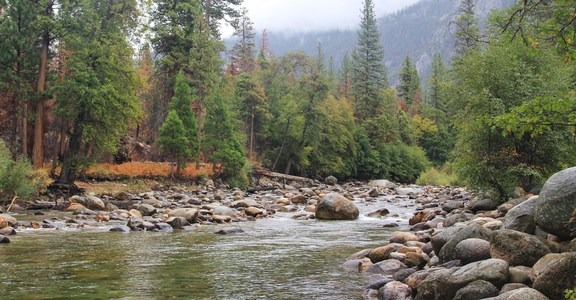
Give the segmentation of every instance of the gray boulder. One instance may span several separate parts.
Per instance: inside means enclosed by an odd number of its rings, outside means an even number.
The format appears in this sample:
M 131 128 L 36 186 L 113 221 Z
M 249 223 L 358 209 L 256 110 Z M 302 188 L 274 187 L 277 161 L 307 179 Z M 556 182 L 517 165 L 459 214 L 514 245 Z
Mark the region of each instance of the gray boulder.
M 431 240 L 431 244 L 435 253 L 438 254 L 442 248 L 451 238 L 455 236 L 456 233 L 463 229 L 463 227 L 451 227 L 443 229 L 441 231 L 432 236 Z
M 470 283 L 464 287 L 459 290 L 458 291 L 453 299 L 454 300 L 461 300 L 480 299 L 497 296 L 499 293 L 499 289 L 491 283 L 487 281 L 483 280 L 478 280 Z
M 368 183 L 369 186 L 375 187 L 379 187 L 393 189 L 397 187 L 397 185 L 387 180 L 383 179 L 381 180 L 373 180 Z
M 457 269 L 447 277 L 439 279 L 437 286 L 436 299 L 451 299 L 456 295 L 457 291 L 474 281 L 483 280 L 489 282 L 497 287 L 503 286 L 507 281 L 509 276 L 508 271 L 509 266 L 507 262 L 499 259 L 489 259 L 483 261 L 475 262 L 468 264 Z
M 482 299 L 485 300 L 550 300 L 550 299 L 538 291 L 534 289 L 530 288 L 519 288 L 521 289 L 516 289 L 499 295 L 495 297 Z M 562 299 L 561 297 L 557 299 Z
M 379 293 L 378 300 L 412 300 L 412 292 L 411 288 L 407 285 L 401 282 L 395 281 L 389 282 L 379 289 Z
M 437 254 L 441 262 L 447 262 L 458 258 L 457 252 L 455 251 L 457 244 L 466 239 L 472 238 L 476 238 L 485 240 L 489 240 L 491 232 L 490 230 L 480 225 L 476 224 L 472 224 L 464 228 L 456 233 L 442 248 L 438 254 Z
M 540 259 L 533 267 L 533 288 L 544 294 L 551 299 L 563 299 L 564 295 L 564 290 L 569 289 L 573 289 L 576 285 L 576 252 L 567 252 L 559 254 L 549 254 Z
M 499 258 L 505 260 L 512 266 L 516 266 L 520 265 L 524 266 L 531 267 L 541 258 L 550 252 L 550 249 L 541 241 L 537 237 L 518 231 L 504 229 L 493 232 L 490 238 L 490 253 L 493 258 Z
M 463 264 L 467 264 L 472 262 L 479 261 L 491 258 L 490 251 L 490 242 L 482 239 L 474 238 L 468 238 L 458 243 L 454 249 L 456 257 L 454 258 L 460 260 Z
M 366 273 L 371 274 L 376 274 L 387 275 L 391 276 L 401 269 L 407 268 L 407 266 L 403 263 L 398 260 L 394 259 L 388 259 L 374 264 L 369 267 L 366 271 Z
M 329 185 L 336 185 L 338 183 L 338 179 L 334 176 L 331 175 L 325 178 L 325 183 Z
M 478 199 L 474 199 L 466 206 L 475 213 L 479 211 L 487 211 L 496 210 L 498 207 L 498 203 L 497 203 L 490 199 L 484 198 L 482 198 Z
M 536 227 L 534 219 L 534 212 L 536 205 L 540 200 L 539 196 L 534 196 L 523 202 L 514 207 L 507 212 L 504 218 L 504 228 L 514 230 L 531 234 L 535 234 L 535 229 Z
M 337 193 L 329 193 L 323 197 L 319 203 L 317 204 L 315 213 L 317 219 L 332 220 L 356 220 L 359 216 L 359 211 L 355 204 L 343 196 Z
M 570 219 L 573 212 L 576 208 L 576 166 L 559 172 L 553 175 L 547 180 L 542 189 L 540 196 L 541 200 L 536 205 L 534 212 L 534 218 L 536 225 L 546 232 L 554 235 L 564 240 L 570 240 L 576 236 L 570 231 L 576 229 L 576 222 L 567 227 L 567 223 Z

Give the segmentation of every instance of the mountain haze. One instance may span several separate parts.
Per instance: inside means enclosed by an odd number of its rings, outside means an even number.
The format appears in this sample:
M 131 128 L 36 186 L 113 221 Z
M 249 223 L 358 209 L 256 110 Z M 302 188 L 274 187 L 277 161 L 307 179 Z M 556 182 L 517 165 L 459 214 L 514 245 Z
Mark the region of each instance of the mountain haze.
M 458 14 L 458 7 L 461 1 L 451 0 L 423 0 L 394 14 L 387 15 L 378 19 L 379 29 L 385 52 L 385 60 L 388 70 L 391 85 L 397 84 L 397 75 L 405 57 L 409 54 L 416 66 L 422 79 L 427 78 L 432 57 L 437 52 L 441 53 L 446 63 L 451 58 L 454 39 L 450 24 Z M 278 57 L 290 52 L 303 51 L 310 55 L 316 55 L 318 43 L 321 43 L 326 59 L 332 57 L 337 68 L 340 64 L 345 54 L 351 52 L 356 46 L 357 33 L 355 29 L 347 30 L 338 29 L 329 31 L 315 32 L 286 33 L 282 32 L 268 32 L 269 46 L 273 54 Z M 476 14 L 481 20 L 485 20 L 491 10 L 503 8 L 512 4 L 515 0 L 479 0 L 476 5 Z

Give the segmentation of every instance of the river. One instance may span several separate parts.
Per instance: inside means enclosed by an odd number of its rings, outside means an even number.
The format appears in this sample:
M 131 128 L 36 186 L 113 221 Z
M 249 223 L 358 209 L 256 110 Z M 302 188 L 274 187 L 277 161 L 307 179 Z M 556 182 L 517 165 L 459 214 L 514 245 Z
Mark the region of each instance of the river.
M 393 231 L 407 229 L 407 220 L 413 209 L 381 200 L 375 203 L 358 204 L 362 215 L 355 221 L 292 220 L 289 213 L 278 213 L 273 217 L 250 222 L 232 223 L 246 232 L 226 236 L 213 233 L 224 225 L 200 227 L 192 231 L 176 231 L 172 233 L 141 232 L 123 233 L 108 232 L 106 227 L 77 229 L 43 230 L 26 229 L 11 237 L 11 243 L 0 245 L 0 299 L 302 299 L 362 299 L 363 275 L 346 271 L 341 266 L 347 256 L 359 250 L 384 245 Z M 380 219 L 366 217 L 367 212 L 387 207 L 395 217 Z M 401 228 L 391 229 L 381 226 L 392 221 L 399 223 Z M 20 220 L 27 216 L 15 216 Z

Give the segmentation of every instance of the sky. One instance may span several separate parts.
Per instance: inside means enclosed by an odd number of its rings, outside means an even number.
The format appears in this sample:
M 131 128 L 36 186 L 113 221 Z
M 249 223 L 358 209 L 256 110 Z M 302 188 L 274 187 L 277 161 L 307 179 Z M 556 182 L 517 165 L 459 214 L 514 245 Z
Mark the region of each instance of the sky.
M 250 18 L 254 24 L 255 29 L 259 32 L 266 28 L 269 31 L 286 31 L 290 32 L 313 31 L 317 31 L 333 29 L 346 29 L 355 28 L 360 23 L 360 15 L 363 4 L 363 0 L 244 0 L 243 6 L 247 8 Z M 377 17 L 394 12 L 400 9 L 420 1 L 421 0 L 373 0 Z M 229 31 L 223 34 L 230 35 Z

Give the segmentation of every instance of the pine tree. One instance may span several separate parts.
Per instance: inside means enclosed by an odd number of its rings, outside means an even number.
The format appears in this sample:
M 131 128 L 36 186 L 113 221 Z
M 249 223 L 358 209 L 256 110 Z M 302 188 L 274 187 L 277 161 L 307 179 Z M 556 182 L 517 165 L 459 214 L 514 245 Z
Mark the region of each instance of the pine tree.
M 248 74 L 242 74 L 236 85 L 236 96 L 240 105 L 240 113 L 244 121 L 244 125 L 246 136 L 248 136 L 248 154 L 250 158 L 254 157 L 255 145 L 260 144 L 257 136 L 262 136 L 263 127 L 265 123 L 269 118 L 269 114 L 267 104 L 267 98 L 263 89 L 257 81 Z
M 238 39 L 232 50 L 231 64 L 236 68 L 232 70 L 235 74 L 239 74 L 253 71 L 255 67 L 255 39 L 256 35 L 253 23 L 248 16 L 248 12 L 244 7 L 241 11 L 241 16 L 239 26 L 234 34 Z
M 436 109 L 439 109 L 446 112 L 446 108 L 444 104 L 446 100 L 443 94 L 443 86 L 447 80 L 446 76 L 446 70 L 441 57 L 440 53 L 435 53 L 433 57 L 430 74 L 428 81 L 428 105 Z
M 192 153 L 191 149 L 189 145 L 190 143 L 188 138 L 189 132 L 180 118 L 179 118 L 176 110 L 171 110 L 169 113 L 167 118 L 160 128 L 157 142 L 161 153 L 167 156 L 171 160 L 175 161 L 177 165 L 176 175 L 179 175 L 187 160 L 191 157 Z M 174 175 L 173 165 L 171 164 L 170 172 L 169 176 L 173 177 Z
M 462 1 L 459 8 L 459 15 L 457 19 L 453 24 L 455 27 L 455 52 L 457 57 L 460 57 L 466 54 L 470 49 L 477 49 L 480 35 L 479 30 L 478 21 L 474 14 L 475 0 L 460 0 Z
M 384 62 L 384 50 L 380 40 L 377 23 L 374 10 L 374 5 L 372 0 L 364 0 L 361 16 L 360 28 L 358 32 L 358 45 L 352 54 L 353 62 L 353 93 L 355 100 L 355 115 L 360 121 L 377 116 L 382 104 L 381 91 L 388 86 L 386 68 Z
M 241 14 L 238 7 L 242 4 L 243 0 L 200 0 L 204 14 L 204 18 L 209 28 L 212 37 L 219 39 L 220 35 L 219 29 L 222 21 L 230 24 L 234 27 L 236 27 Z
M 398 96 L 410 107 L 420 95 L 420 80 L 416 66 L 412 62 L 409 56 L 406 56 L 401 69 L 399 76 L 400 81 L 398 87 L 397 86 Z
M 190 154 L 188 158 L 195 159 L 193 158 L 198 158 L 199 143 L 198 142 L 198 127 L 196 118 L 191 108 L 191 102 L 193 94 L 188 82 L 183 72 L 180 70 L 175 79 L 174 97 L 173 95 L 170 105 L 170 111 L 175 111 L 178 117 L 183 124 L 185 132 L 186 141 L 186 145 L 189 149 Z M 179 170 L 183 166 L 184 160 L 178 163 Z

